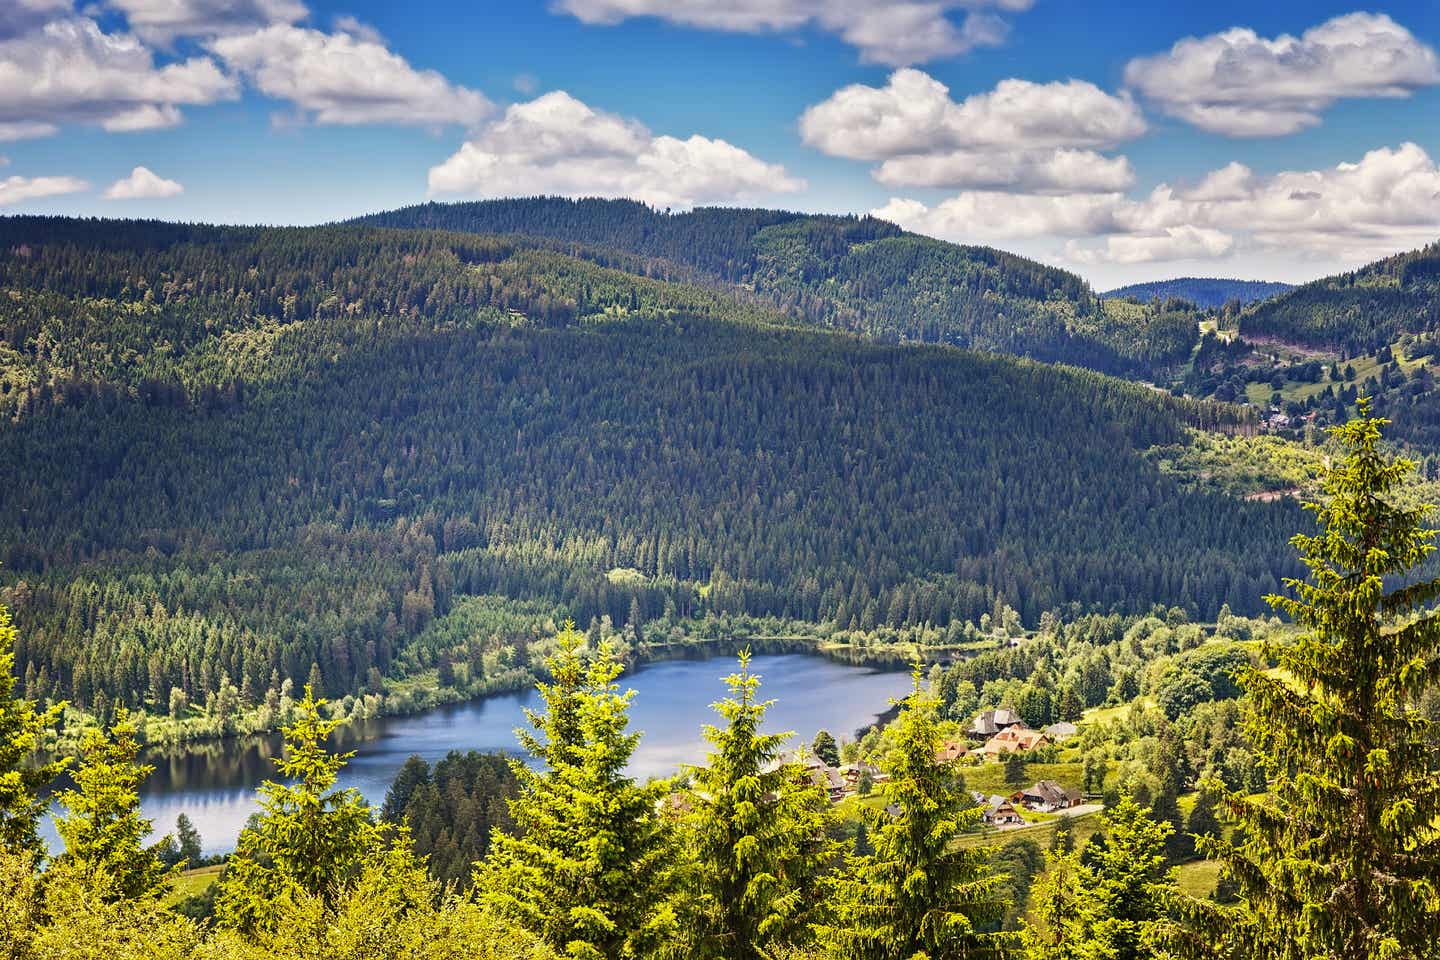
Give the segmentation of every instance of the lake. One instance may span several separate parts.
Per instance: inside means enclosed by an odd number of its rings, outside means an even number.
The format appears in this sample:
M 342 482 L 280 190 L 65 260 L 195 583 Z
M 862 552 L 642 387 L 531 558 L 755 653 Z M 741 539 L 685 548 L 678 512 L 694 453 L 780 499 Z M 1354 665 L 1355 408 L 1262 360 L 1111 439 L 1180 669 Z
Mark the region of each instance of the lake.
M 192 745 L 184 752 L 146 757 L 156 768 L 142 792 L 143 815 L 153 819 L 157 833 L 171 832 L 178 813 L 186 812 L 201 833 L 206 854 L 229 852 L 249 815 L 256 809 L 256 786 L 275 772 L 270 758 L 278 754 L 279 738 L 249 738 Z M 412 715 L 383 718 L 350 726 L 337 733 L 337 745 L 356 752 L 342 774 L 341 785 L 358 789 L 373 805 L 380 805 L 395 773 L 409 756 L 418 755 L 433 763 L 453 750 L 517 751 L 514 729 L 525 722 L 521 708 L 539 706 L 534 689 L 521 693 L 494 696 Z M 763 676 L 762 697 L 776 700 L 767 719 L 767 730 L 794 731 L 807 742 L 822 728 L 847 739 L 887 709 L 890 700 L 909 691 L 909 673 L 846 665 L 812 654 L 755 655 L 751 670 Z M 631 729 L 644 732 L 629 771 L 638 778 L 671 775 L 684 763 L 701 761 L 706 749 L 700 726 L 718 719 L 709 705 L 728 694 L 721 679 L 737 668 L 733 657 L 702 660 L 676 660 L 647 664 L 621 678 L 621 684 L 637 691 L 631 707 Z M 48 830 L 51 846 L 57 846 L 53 829 Z

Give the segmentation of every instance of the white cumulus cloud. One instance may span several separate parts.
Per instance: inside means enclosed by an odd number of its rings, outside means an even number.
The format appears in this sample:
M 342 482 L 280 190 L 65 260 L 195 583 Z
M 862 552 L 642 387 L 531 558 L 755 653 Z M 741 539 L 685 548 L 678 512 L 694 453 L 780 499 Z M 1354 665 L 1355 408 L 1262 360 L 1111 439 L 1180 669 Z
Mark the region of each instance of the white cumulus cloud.
M 1168 52 L 1131 61 L 1125 69 L 1126 83 L 1165 112 L 1208 131 L 1240 137 L 1282 136 L 1320 123 L 1322 111 L 1341 98 L 1405 97 L 1420 88 L 1440 83 L 1440 66 L 1435 51 L 1385 14 L 1353 13 L 1330 20 L 1297 36 L 1285 35 L 1269 40 L 1246 28 L 1236 28 L 1208 36 L 1182 39 Z
M 132 34 L 103 32 L 92 19 L 72 18 L 49 22 L 38 30 L 0 42 L 0 140 L 49 135 L 66 122 L 94 123 L 117 132 L 177 125 L 181 119 L 180 106 L 209 104 L 237 96 L 237 85 L 207 57 L 195 57 L 158 67 L 151 52 Z
M 912 199 L 894 198 L 873 213 L 915 231 L 964 243 L 1046 238 L 1068 239 L 1064 254 L 1073 262 L 1134 264 L 1148 261 L 1216 259 L 1251 250 L 1356 263 L 1433 242 L 1440 233 L 1440 168 L 1421 146 L 1407 143 L 1368 151 L 1360 160 L 1322 169 L 1261 175 L 1236 162 L 1212 172 L 1193 185 L 1162 184 L 1138 200 L 1120 192 L 1058 195 L 1011 194 L 991 191 L 966 191 L 931 206 Z
M 16 205 L 31 200 L 83 191 L 89 187 L 84 180 L 67 176 L 46 176 L 30 178 L 19 175 L 0 180 L 0 207 Z
M 72 10 L 72 0 L 6 0 L 0 7 L 0 40 L 22 34 L 42 25 L 47 21 L 69 14 Z
M 1000 45 L 1008 36 L 1009 24 L 999 13 L 1025 11 L 1034 0 L 727 0 L 556 0 L 554 7 L 588 24 L 613 25 L 636 17 L 651 17 L 687 27 L 737 33 L 789 32 L 809 28 L 831 33 L 860 51 L 862 61 L 901 66 L 958 55 L 978 47 Z
M 246 31 L 276 23 L 292 23 L 307 16 L 309 10 L 298 0 L 107 0 L 108 7 L 123 13 L 132 31 L 147 41 L 167 43 L 179 36 L 204 37 Z
M 478 132 L 453 155 L 429 171 L 429 187 L 431 194 L 458 194 L 487 197 L 542 194 L 577 196 L 632 197 L 660 207 L 732 202 L 743 198 L 800 190 L 804 183 L 788 174 L 782 166 L 768 163 L 725 141 L 696 135 L 683 139 L 665 135 L 655 136 L 639 122 L 594 109 L 563 91 L 557 91 L 508 108 L 505 114 Z
M 1128 160 L 1098 153 L 1145 133 L 1145 119 L 1130 97 L 1110 95 L 1093 84 L 1078 80 L 1041 84 L 1018 79 L 1003 80 L 993 89 L 955 101 L 944 84 L 914 68 L 895 71 L 883 88 L 854 83 L 801 114 L 800 129 L 803 141 L 829 155 L 880 162 L 875 178 L 886 185 L 1065 192 L 1125 190 L 1135 181 Z
M 218 37 L 207 45 L 231 69 L 241 73 L 264 95 L 293 103 L 304 118 L 319 124 L 353 125 L 377 123 L 436 127 L 450 124 L 475 125 L 492 111 L 492 103 L 481 93 L 451 83 L 437 71 L 417 69 L 365 31 L 328 33 L 279 23 L 250 33 Z
M 183 193 L 184 187 L 176 181 L 162 178 L 144 166 L 136 166 L 128 177 L 116 181 L 104 193 L 105 199 L 118 200 L 153 199 L 172 197 Z

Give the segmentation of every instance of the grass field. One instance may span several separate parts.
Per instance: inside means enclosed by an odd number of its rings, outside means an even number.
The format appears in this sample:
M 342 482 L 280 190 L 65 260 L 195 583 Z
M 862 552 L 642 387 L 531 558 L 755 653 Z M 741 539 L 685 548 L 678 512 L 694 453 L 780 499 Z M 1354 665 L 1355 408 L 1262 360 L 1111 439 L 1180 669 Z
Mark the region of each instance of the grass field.
M 1219 862 L 1206 860 L 1182 864 L 1176 869 L 1177 883 L 1182 892 L 1194 897 L 1201 898 L 1207 897 L 1214 891 L 1221 866 Z
M 200 894 L 217 880 L 222 869 L 222 865 L 213 865 L 185 871 L 180 874 L 174 887 L 166 900 L 167 905 L 173 905 L 190 896 Z
M 1067 787 L 1081 789 L 1083 782 L 1083 767 L 1081 763 L 1057 763 L 1053 764 L 1035 763 L 1028 764 L 1024 782 L 1018 785 L 1006 783 L 1004 775 L 1004 763 L 991 763 L 963 768 L 967 788 L 987 795 L 998 794 L 1009 795 L 1021 786 L 1028 786 L 1041 780 L 1053 780 Z
M 965 849 L 983 846 L 1000 846 L 1014 839 L 1031 839 L 1047 850 L 1055 828 L 1055 819 L 1050 821 L 1002 830 L 990 830 L 980 833 L 964 835 L 957 842 L 957 846 Z M 1077 838 L 1087 838 L 1101 827 L 1100 815 L 1097 811 L 1070 818 L 1073 836 Z
M 1322 393 L 1331 382 L 1326 374 L 1317 383 L 1300 383 L 1287 381 L 1279 392 L 1284 401 L 1298 400 L 1302 401 Z M 1362 354 L 1347 362 L 1355 371 L 1354 383 L 1358 386 L 1369 377 L 1378 377 L 1380 366 L 1371 354 Z M 1258 406 L 1268 406 L 1273 391 L 1271 385 L 1267 383 L 1248 383 L 1246 390 L 1247 400 Z M 1417 367 L 1428 362 L 1428 357 L 1412 360 L 1405 357 L 1397 344 L 1393 351 L 1399 366 L 1407 375 Z M 1337 390 L 1345 386 L 1347 381 L 1334 384 Z M 1270 348 L 1261 347 L 1260 353 L 1270 352 Z M 1341 363 L 1340 368 L 1344 370 L 1346 363 Z

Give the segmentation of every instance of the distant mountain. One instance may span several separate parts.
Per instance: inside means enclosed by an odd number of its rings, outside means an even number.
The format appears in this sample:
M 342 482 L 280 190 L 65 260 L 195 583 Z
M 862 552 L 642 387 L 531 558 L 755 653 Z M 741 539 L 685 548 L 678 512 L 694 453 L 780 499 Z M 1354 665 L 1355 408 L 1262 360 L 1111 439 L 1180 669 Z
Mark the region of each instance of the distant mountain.
M 1253 306 L 1240 317 L 1240 330 L 1247 338 L 1268 338 L 1299 345 L 1355 353 L 1372 351 L 1392 343 L 1402 334 L 1421 334 L 1440 331 L 1440 241 L 1422 249 L 1386 258 L 1349 273 L 1329 277 L 1298 287 L 1283 295 Z
M 753 209 L 704 208 L 673 215 L 627 200 L 532 198 L 449 204 L 430 203 L 364 217 L 354 222 L 371 226 L 529 236 L 572 245 L 566 252 L 587 256 L 577 247 L 588 244 L 657 260 L 653 271 L 665 275 L 682 265 L 699 278 L 743 288 L 765 304 L 808 325 L 848 330 L 882 342 L 933 342 L 1082 366 L 1108 373 L 1151 378 L 1162 368 L 1185 362 L 1199 336 L 1193 315 L 1167 307 L 1136 311 L 1132 305 L 1109 308 L 1080 276 L 992 248 L 956 245 L 905 232 L 894 224 L 870 217 L 821 216 Z
M 631 624 L 707 612 L 781 616 L 871 626 L 958 623 L 1008 603 L 1032 623 L 1046 610 L 1146 611 L 1155 603 L 1185 605 L 1212 619 L 1223 603 L 1249 613 L 1295 564 L 1285 538 L 1298 522 L 1293 505 L 1247 503 L 1185 488 L 1141 455 L 1149 447 L 1186 443 L 1188 425 L 1236 422 L 1241 414 L 1088 372 L 942 347 L 889 345 L 803 326 L 736 285 L 667 281 L 646 274 L 664 264 L 598 246 L 573 257 L 541 239 L 349 227 L 262 229 L 48 218 L 0 218 L 0 583 L 23 629 L 22 661 L 45 689 L 80 704 L 139 703 L 177 687 L 198 704 L 226 689 L 273 690 L 279 679 L 315 675 L 330 696 L 359 695 L 436 666 L 435 649 L 503 680 L 499 648 L 522 648 L 530 634 L 445 619 L 465 595 L 559 604 L 580 623 Z M 812 250 L 850 229 L 873 239 L 843 245 L 840 262 L 882 242 L 934 265 L 944 252 L 878 223 L 789 220 L 737 268 L 760 277 L 786 240 Z M 1025 271 L 975 269 L 976 282 L 1017 281 Z M 815 278 L 798 279 L 797 303 Z
M 1235 300 L 1247 305 L 1292 290 L 1294 285 L 1280 282 L 1243 280 L 1218 278 L 1177 278 L 1167 280 L 1127 285 L 1102 294 L 1106 298 L 1133 298 L 1145 303 L 1175 298 L 1187 301 L 1203 308 L 1215 308 Z

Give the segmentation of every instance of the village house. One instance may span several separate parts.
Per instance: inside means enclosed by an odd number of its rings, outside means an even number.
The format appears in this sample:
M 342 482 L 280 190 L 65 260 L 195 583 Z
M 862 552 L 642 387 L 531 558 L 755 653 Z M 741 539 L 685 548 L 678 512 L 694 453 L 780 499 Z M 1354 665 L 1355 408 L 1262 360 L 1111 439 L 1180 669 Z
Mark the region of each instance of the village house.
M 1079 730 L 1076 724 L 1068 721 L 1060 721 L 1045 727 L 1042 732 L 1053 742 L 1059 743 L 1077 735 Z
M 793 765 L 803 767 L 805 775 L 812 783 L 824 789 L 832 803 L 839 802 L 848 793 L 852 792 L 860 774 L 856 772 L 854 780 L 848 779 L 840 770 L 830 766 L 807 750 L 785 752 L 779 755 L 767 769 L 773 769 L 778 766 Z
M 1083 797 L 1079 792 L 1063 786 L 1055 781 L 1043 780 L 1013 795 L 1011 799 L 1027 809 L 1036 812 L 1049 813 L 1072 808 L 1081 804 Z
M 1024 823 L 1024 818 L 1009 799 L 998 795 L 986 796 L 977 792 L 971 795 L 983 809 L 982 819 L 985 824 L 993 826 L 1008 826 Z
M 872 783 L 878 784 L 889 781 L 888 775 L 872 764 L 862 762 L 842 765 L 838 770 L 850 789 L 854 790 L 865 773 L 869 774 Z
M 980 739 L 989 738 L 1004 730 L 1017 726 L 1023 728 L 1027 726 L 1023 720 L 1011 710 L 1006 708 L 984 710 L 976 716 L 968 731 L 971 736 Z
M 980 751 L 985 757 L 993 759 L 1013 752 L 1033 750 L 1050 742 L 1043 732 L 1023 727 L 1010 727 L 998 733 L 986 741 Z
M 969 746 L 959 741 L 952 741 L 946 740 L 936 749 L 936 761 L 944 763 L 953 762 L 963 758 L 969 753 Z

